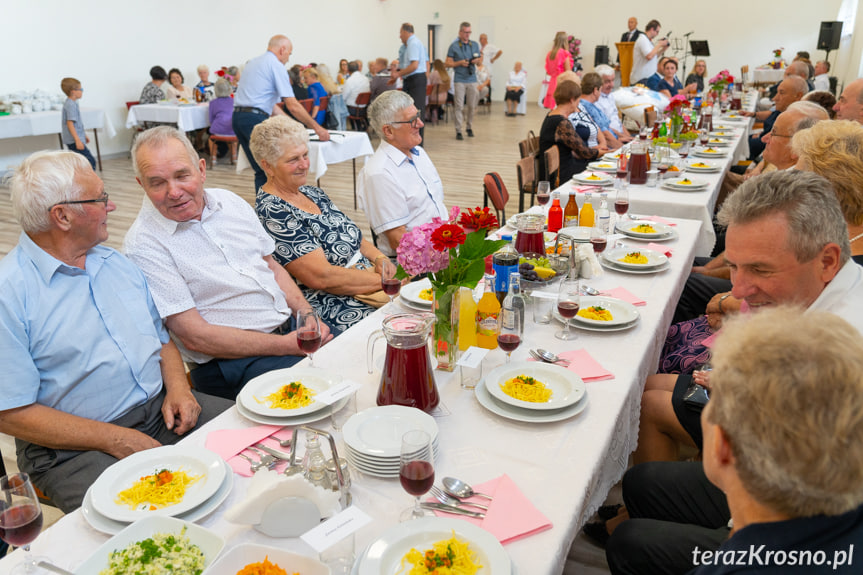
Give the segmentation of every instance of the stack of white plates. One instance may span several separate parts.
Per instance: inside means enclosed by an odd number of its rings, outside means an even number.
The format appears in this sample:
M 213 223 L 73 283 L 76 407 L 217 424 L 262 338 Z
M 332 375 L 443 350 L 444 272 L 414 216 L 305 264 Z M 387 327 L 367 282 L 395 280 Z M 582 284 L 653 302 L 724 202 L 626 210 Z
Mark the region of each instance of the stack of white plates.
M 710 138 L 732 139 L 736 136 L 736 132 L 728 130 L 716 130 L 718 131 L 713 131 L 709 133 Z
M 708 140 L 708 145 L 711 147 L 727 147 L 731 145 L 729 140 L 725 138 L 717 137 L 710 137 Z
M 724 157 L 727 155 L 727 151 L 718 149 L 713 147 L 709 147 L 697 149 L 693 154 L 698 157 L 711 158 Z
M 270 407 L 266 397 L 292 382 L 299 382 L 316 393 L 320 393 L 341 382 L 341 376 L 325 369 L 313 368 L 287 368 L 268 372 L 249 381 L 238 394 L 236 404 L 238 412 L 244 417 L 257 423 L 275 425 L 299 425 L 316 421 L 327 417 L 334 411 L 338 411 L 347 401 L 347 397 L 332 405 L 315 400 L 307 406 L 290 410 Z
M 663 182 L 663 187 L 670 190 L 675 191 L 689 192 L 690 191 L 703 191 L 707 189 L 710 183 L 702 180 L 687 178 L 676 178 L 674 179 L 670 179 Z
M 616 225 L 617 231 L 624 235 L 633 239 L 648 241 L 662 241 L 674 238 L 675 234 L 673 227 L 665 224 L 648 220 L 627 220 L 619 220 Z M 642 225 L 646 225 L 651 227 L 655 231 L 649 232 L 639 231 L 635 229 Z
M 433 450 L 436 456 L 439 450 L 438 443 L 438 426 L 433 417 L 416 408 L 394 405 L 371 408 L 358 413 L 350 418 L 344 425 L 343 436 L 347 449 L 347 458 L 351 465 L 362 472 L 379 477 L 398 477 L 402 435 L 409 431 L 417 429 L 426 431 L 431 437 Z
M 399 295 L 402 304 L 409 308 L 421 311 L 431 311 L 432 303 L 431 299 L 425 299 L 420 295 L 428 295 L 432 287 L 429 280 L 426 278 L 421 280 L 409 283 L 401 287 Z
M 624 273 L 639 274 L 650 274 L 666 270 L 670 265 L 666 255 L 651 250 L 631 247 L 621 247 L 604 251 L 600 260 L 601 265 L 607 268 Z M 626 255 L 633 252 L 638 252 L 647 258 L 647 262 L 642 264 L 636 263 L 629 263 L 622 261 Z
M 584 172 L 577 174 L 572 177 L 572 180 L 580 184 L 600 186 L 608 186 L 613 184 L 614 178 L 607 173 L 603 172 L 584 171 Z
M 717 172 L 721 169 L 719 165 L 713 162 L 709 162 L 698 160 L 689 162 L 686 166 L 687 171 L 707 173 Z
M 587 398 L 585 384 L 577 374 L 561 366 L 538 362 L 528 362 L 524 361 L 505 364 L 492 370 L 475 389 L 475 394 L 480 404 L 488 410 L 502 417 L 512 420 L 533 423 L 557 422 L 575 416 L 587 407 Z M 501 385 L 510 379 L 520 375 L 527 375 L 541 382 L 552 391 L 551 399 L 542 403 L 526 402 L 512 397 L 503 392 Z
M 217 508 L 226 498 L 233 486 L 233 474 L 231 468 L 216 454 L 203 448 L 182 446 L 162 446 L 133 454 L 117 462 L 105 470 L 87 491 L 82 504 L 82 512 L 87 522 L 96 530 L 108 534 L 116 534 L 138 519 L 156 516 L 168 516 L 192 522 L 202 519 Z M 170 506 L 151 510 L 146 503 L 138 509 L 132 509 L 118 502 L 116 497 L 120 492 L 129 488 L 142 477 L 156 473 L 164 468 L 173 471 L 184 471 L 191 476 L 199 476 L 198 480 L 188 487 L 182 501 Z
M 608 321 L 590 319 L 577 315 L 569 321 L 572 326 L 585 330 L 599 332 L 610 332 L 628 330 L 639 322 L 639 313 L 632 304 L 619 299 L 602 296 L 581 296 L 580 301 L 580 309 L 584 310 L 590 307 L 599 306 L 609 311 L 612 315 L 612 319 Z M 554 318 L 562 323 L 566 321 L 555 309 Z
M 617 162 L 614 162 L 606 160 L 602 160 L 588 163 L 588 168 L 591 170 L 616 173 L 617 169 Z

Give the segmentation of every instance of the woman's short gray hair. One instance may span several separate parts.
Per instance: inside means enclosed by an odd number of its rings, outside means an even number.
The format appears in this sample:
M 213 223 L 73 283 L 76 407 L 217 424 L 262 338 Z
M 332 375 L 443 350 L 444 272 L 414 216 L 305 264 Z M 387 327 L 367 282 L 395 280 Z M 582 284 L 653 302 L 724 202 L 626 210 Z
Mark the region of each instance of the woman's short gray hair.
M 230 96 L 233 91 L 233 89 L 230 83 L 227 79 L 219 77 L 214 84 L 214 92 L 215 96 L 219 98 L 224 97 Z
M 850 257 L 850 247 L 847 226 L 836 195 L 830 181 L 814 173 L 794 170 L 790 171 L 776 171 L 749 179 L 727 198 L 717 215 L 720 225 L 747 224 L 775 213 L 783 213 L 788 221 L 788 247 L 793 251 L 798 262 L 809 262 L 829 243 L 836 243 L 841 249 L 841 261 L 843 265 Z
M 273 116 L 256 126 L 251 133 L 250 148 L 255 159 L 259 164 L 265 161 L 271 165 L 275 165 L 279 158 L 285 153 L 286 149 L 302 145 L 309 146 L 309 136 L 305 126 L 285 115 Z
M 81 199 L 82 189 L 75 179 L 77 174 L 92 169 L 85 157 L 70 151 L 40 151 L 29 156 L 16 169 L 10 181 L 13 214 L 25 232 L 34 233 L 47 232 L 51 227 L 50 210 L 55 204 Z M 83 211 L 83 206 L 72 204 L 68 208 Z
M 149 129 L 141 133 L 136 137 L 132 147 L 131 153 L 133 168 L 136 177 L 140 179 L 142 175 L 138 163 L 137 153 L 139 149 L 148 146 L 162 146 L 171 140 L 175 140 L 181 143 L 184 147 L 188 156 L 192 166 L 197 166 L 200 159 L 196 150 L 184 133 L 172 126 L 164 125 Z
M 610 76 L 614 76 L 615 73 L 613 68 L 606 64 L 601 64 L 595 67 L 594 72 L 598 74 L 602 77 Z
M 414 104 L 413 98 L 405 92 L 397 90 L 389 90 L 378 96 L 370 106 L 367 113 L 370 123 L 373 128 L 379 135 L 383 134 L 382 129 L 384 125 L 388 125 L 397 120 L 398 113 Z

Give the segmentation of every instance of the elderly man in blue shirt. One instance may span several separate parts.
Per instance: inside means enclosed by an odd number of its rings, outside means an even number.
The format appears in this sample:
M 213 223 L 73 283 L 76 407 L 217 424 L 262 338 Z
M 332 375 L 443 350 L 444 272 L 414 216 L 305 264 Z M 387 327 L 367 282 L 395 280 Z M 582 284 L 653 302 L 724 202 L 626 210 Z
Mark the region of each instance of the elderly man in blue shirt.
M 453 68 L 454 76 L 455 126 L 457 140 L 463 140 L 462 126 L 465 126 L 468 137 L 475 137 L 472 128 L 472 122 L 479 98 L 477 87 L 476 66 L 482 62 L 482 56 L 481 49 L 478 43 L 470 40 L 471 26 L 469 22 L 462 22 L 459 29 L 458 37 L 449 47 L 445 64 L 447 68 Z M 467 105 L 467 120 L 465 124 L 464 119 L 464 109 Z
M 611 150 L 621 148 L 622 144 L 610 127 L 610 121 L 601 108 L 597 104 L 600 97 L 603 81 L 600 75 L 593 72 L 584 75 L 581 83 L 582 95 L 578 105 L 581 111 L 588 114 L 605 137 L 607 147 Z
M 398 78 L 403 78 L 403 90 L 409 94 L 412 98 L 421 118 L 425 117 L 424 112 L 426 101 L 426 95 L 428 64 L 428 54 L 422 43 L 414 33 L 414 26 L 409 23 L 403 23 L 400 29 L 400 38 L 403 44 L 399 49 L 399 70 L 392 74 L 389 84 L 395 84 Z M 420 131 L 420 136 L 424 137 L 424 126 Z
M 189 388 L 180 354 L 166 332 L 140 270 L 116 250 L 98 245 L 107 239 L 107 215 L 116 208 L 104 191 L 103 183 L 83 157 L 70 152 L 37 152 L 22 163 L 12 181 L 12 209 L 23 229 L 18 244 L 0 263 L 0 360 L 5 372 L 0 385 L 0 431 L 16 438 L 19 468 L 65 513 L 79 507 L 89 486 L 109 465 L 135 452 L 171 443 L 232 405 L 229 401 L 197 394 Z
M 234 99 L 234 109 L 232 119 L 232 126 L 238 140 L 255 173 L 255 192 L 266 182 L 266 175 L 255 160 L 249 146 L 252 131 L 256 125 L 264 121 L 274 113 L 284 113 L 276 105 L 282 101 L 289 114 L 310 129 L 314 130 L 321 142 L 329 140 L 329 132 L 316 122 L 296 99 L 285 66 L 289 60 L 293 48 L 290 40 L 285 35 L 275 35 L 269 41 L 268 48 L 265 53 L 249 61 L 243 70 Z

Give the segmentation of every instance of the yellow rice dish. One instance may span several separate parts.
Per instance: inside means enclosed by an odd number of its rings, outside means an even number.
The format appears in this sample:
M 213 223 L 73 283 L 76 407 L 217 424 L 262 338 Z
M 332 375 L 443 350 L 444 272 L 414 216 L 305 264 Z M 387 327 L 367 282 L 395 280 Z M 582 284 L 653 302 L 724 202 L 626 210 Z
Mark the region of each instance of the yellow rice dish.
M 458 540 L 453 532 L 451 539 L 435 542 L 432 548 L 423 552 L 413 548 L 403 557 L 400 573 L 406 575 L 475 575 L 481 566 L 475 552 L 470 548 L 468 543 Z
M 587 319 L 599 321 L 613 321 L 613 316 L 610 311 L 600 306 L 592 306 L 590 307 L 580 309 L 577 314 L 580 317 Z
M 602 179 L 602 178 L 594 174 L 592 174 L 584 178 L 586 180 L 597 181 Z
M 137 509 L 143 504 L 149 504 L 148 510 L 154 510 L 174 505 L 181 502 L 185 495 L 187 487 L 198 481 L 202 476 L 191 476 L 180 470 L 174 471 L 163 469 L 153 474 L 142 477 L 129 488 L 118 493 L 116 503 L 132 509 Z
M 432 301 L 433 297 L 431 288 L 427 288 L 419 292 L 418 296 L 416 296 L 420 299 L 427 301 Z
M 649 261 L 647 257 L 640 252 L 629 252 L 625 257 L 618 260 L 619 261 L 630 264 L 647 264 Z
M 265 400 L 269 402 L 272 409 L 295 409 L 307 406 L 314 402 L 315 391 L 308 388 L 299 382 L 291 382 L 266 397 Z
M 648 224 L 640 224 L 631 229 L 633 232 L 642 233 L 652 233 L 650 234 L 656 233 L 656 229 L 652 225 Z
M 546 403 L 551 397 L 553 392 L 549 389 L 541 382 L 531 377 L 522 374 L 507 380 L 500 386 L 503 392 L 513 398 L 523 401 L 534 403 Z
M 708 164 L 701 162 L 696 162 L 691 165 L 691 167 L 696 168 L 708 168 L 713 167 L 709 164 Z

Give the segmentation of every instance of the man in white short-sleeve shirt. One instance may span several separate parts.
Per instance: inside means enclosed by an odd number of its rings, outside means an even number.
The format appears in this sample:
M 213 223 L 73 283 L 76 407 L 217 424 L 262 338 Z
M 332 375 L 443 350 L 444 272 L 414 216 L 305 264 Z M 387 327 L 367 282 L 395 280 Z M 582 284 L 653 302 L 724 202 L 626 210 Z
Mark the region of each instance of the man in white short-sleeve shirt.
M 369 108 L 368 115 L 371 124 L 382 140 L 375 154 L 368 161 L 360 174 L 358 192 L 360 208 L 365 210 L 371 229 L 377 236 L 377 247 L 388 256 L 393 257 L 402 235 L 414 227 L 431 221 L 436 217 L 444 219 L 448 217 L 444 201 L 442 182 L 425 149 L 419 146 L 421 139 L 419 132 L 423 124 L 411 97 L 400 91 L 388 91 L 378 97 Z
M 630 83 L 634 85 L 651 76 L 657 72 L 657 62 L 659 57 L 666 51 L 669 46 L 669 42 L 667 38 L 660 39 L 654 47 L 653 40 L 660 34 L 661 24 L 656 20 L 651 20 L 647 25 L 644 33 L 639 35 L 635 42 L 633 53 L 633 66 L 630 75 Z
M 136 140 L 132 153 L 137 180 L 147 195 L 136 219 L 125 237 L 125 249 L 129 257 L 145 274 L 157 309 L 174 337 L 185 361 L 189 363 L 195 388 L 205 393 L 233 399 L 247 381 L 267 371 L 291 366 L 303 358 L 293 326 L 293 310 L 310 307 L 290 276 L 273 258 L 274 242 L 261 225 L 252 206 L 228 190 L 204 189 L 205 165 L 184 135 L 172 127 L 163 126 L 144 132 Z M 321 324 L 322 342 L 329 338 L 329 329 Z
M 483 64 L 489 76 L 493 78 L 493 63 L 499 59 L 503 52 L 496 46 L 488 42 L 488 34 L 482 33 L 479 38 L 479 42 L 481 47 L 481 52 L 483 59 Z

